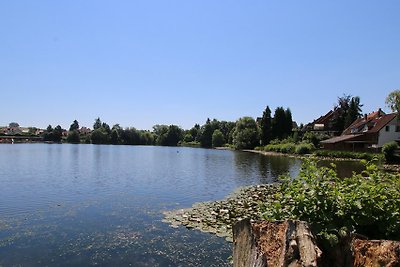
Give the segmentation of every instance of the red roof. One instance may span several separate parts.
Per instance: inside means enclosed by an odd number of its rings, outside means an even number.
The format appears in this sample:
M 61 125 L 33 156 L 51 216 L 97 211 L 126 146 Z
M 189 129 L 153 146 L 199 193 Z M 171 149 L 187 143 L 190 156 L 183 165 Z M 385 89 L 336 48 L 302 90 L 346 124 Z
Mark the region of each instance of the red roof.
M 378 132 L 390 122 L 394 119 L 395 119 L 397 115 L 396 113 L 386 114 L 380 110 L 375 112 L 374 112 L 367 115 L 366 117 L 360 118 L 353 122 L 348 128 L 344 130 L 342 135 L 347 135 L 361 133 L 367 133 L 365 132 L 373 133 Z
M 354 138 L 361 136 L 363 135 L 361 134 L 352 134 L 348 135 L 343 135 L 335 137 L 325 140 L 321 141 L 321 143 L 326 144 L 333 144 L 345 141 L 349 141 Z

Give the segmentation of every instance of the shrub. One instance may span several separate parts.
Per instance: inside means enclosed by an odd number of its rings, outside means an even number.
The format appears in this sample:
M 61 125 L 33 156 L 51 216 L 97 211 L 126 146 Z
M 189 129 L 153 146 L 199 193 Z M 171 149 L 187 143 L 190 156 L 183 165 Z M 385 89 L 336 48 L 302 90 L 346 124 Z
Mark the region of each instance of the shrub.
M 300 155 L 309 154 L 314 150 L 314 145 L 309 143 L 301 143 L 296 146 L 295 153 Z
M 319 239 L 325 245 L 335 245 L 340 238 L 354 232 L 365 235 L 371 238 L 400 240 L 400 175 L 382 172 L 373 164 L 364 162 L 367 169 L 360 174 L 354 174 L 348 178 L 338 178 L 333 163 L 331 168 L 317 167 L 317 162 L 305 161 L 297 178 L 293 180 L 290 176 L 283 177 L 272 203 L 260 206 L 265 218 L 270 220 L 297 219 L 309 222 L 313 227 Z
M 279 153 L 292 154 L 296 153 L 297 154 L 306 154 L 311 152 L 314 148 L 313 144 L 305 143 L 296 144 L 292 142 L 289 142 L 289 140 L 284 140 L 283 143 L 277 143 L 275 142 L 264 147 L 264 150 L 269 151 L 277 152 Z
M 316 150 L 315 152 L 314 150 L 314 155 L 321 157 L 340 158 L 359 159 L 370 160 L 368 161 L 375 159 L 381 159 L 382 156 L 379 154 L 369 153 L 365 153 L 346 151 L 323 150 L 322 150 Z
M 295 152 L 296 146 L 294 143 L 287 143 L 280 145 L 280 151 L 281 153 L 290 154 Z
M 400 156 L 396 155 L 396 150 L 400 148 L 399 147 L 398 144 L 394 141 L 385 144 L 382 149 L 386 162 L 391 163 L 393 163 L 399 161 L 399 157 Z

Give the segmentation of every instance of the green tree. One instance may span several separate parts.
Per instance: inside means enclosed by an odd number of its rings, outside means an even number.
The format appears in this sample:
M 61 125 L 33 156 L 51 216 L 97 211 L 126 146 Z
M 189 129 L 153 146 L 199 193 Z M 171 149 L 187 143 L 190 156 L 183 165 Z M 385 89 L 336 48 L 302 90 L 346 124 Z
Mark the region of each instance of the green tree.
M 72 131 L 79 130 L 79 124 L 77 120 L 74 120 L 72 124 L 70 126 L 69 131 Z
M 153 127 L 153 132 L 155 136 L 156 140 L 156 145 L 165 145 L 167 136 L 168 130 L 169 127 L 166 125 L 156 125 L 154 126 Z
M 345 93 L 342 97 L 338 97 L 337 102 L 337 103 L 334 108 L 338 115 L 334 118 L 333 124 L 335 129 L 339 132 L 342 132 L 345 128 L 345 122 L 347 114 L 347 112 L 349 108 L 351 99 L 351 95 L 345 95 Z
M 265 146 L 266 145 L 272 140 L 272 134 L 271 130 L 272 124 L 271 110 L 270 110 L 269 106 L 267 106 L 263 113 L 263 115 L 260 122 L 260 134 L 261 144 Z
M 194 127 L 193 127 L 189 130 L 189 134 L 192 136 L 192 140 L 190 141 L 197 141 L 199 140 L 200 126 L 199 124 L 195 124 Z
M 93 127 L 94 130 L 98 129 L 102 127 L 102 123 L 99 117 L 95 120 L 95 124 L 94 122 Z
M 360 104 L 360 98 L 358 97 L 352 97 L 350 101 L 348 109 L 346 113 L 344 125 L 344 129 L 348 128 L 355 120 L 361 117 L 361 111 L 362 113 L 361 107 L 364 105 Z
M 149 131 L 141 131 L 141 144 L 146 145 L 154 145 L 154 134 Z
M 225 142 L 223 133 L 218 129 L 217 129 L 213 132 L 212 139 L 212 147 L 219 147 L 223 146 Z
M 387 97 L 385 102 L 388 107 L 394 112 L 396 112 L 400 113 L 400 90 L 396 90 L 392 92 L 387 96 Z
M 102 128 L 108 133 L 106 134 L 110 134 L 111 133 L 111 129 L 109 125 L 107 123 L 103 122 L 101 128 Z
M 91 142 L 94 144 L 109 144 L 109 136 L 105 130 L 100 127 L 92 131 L 91 136 Z
M 201 127 L 199 140 L 201 145 L 201 147 L 208 148 L 212 147 L 212 141 L 213 127 L 211 123 L 210 119 L 207 119 L 206 124 Z
M 73 143 L 76 144 L 80 143 L 80 136 L 78 131 L 76 130 L 72 130 L 74 131 L 69 131 L 67 138 L 67 142 L 69 143 Z
M 165 143 L 164 145 L 171 146 L 177 146 L 178 143 L 182 140 L 183 136 L 183 131 L 179 126 L 173 125 L 169 125 L 167 133 Z
M 61 142 L 63 130 L 60 125 L 58 125 L 54 128 L 53 133 L 53 141 L 56 142 Z
M 287 133 L 287 126 L 286 115 L 285 111 L 283 107 L 277 107 L 275 110 L 274 116 L 272 120 L 272 124 L 271 128 L 272 134 L 272 139 L 277 139 L 281 140 L 285 138 L 287 136 L 286 131 Z
M 191 135 L 189 131 L 188 133 L 184 134 L 183 141 L 186 143 L 193 142 L 194 140 L 193 135 L 192 137 L 192 133 Z
M 45 132 L 44 133 L 43 137 L 44 141 L 53 141 L 54 137 L 53 139 L 53 129 L 51 125 L 48 125 L 48 126 Z
M 259 140 L 258 127 L 256 122 L 253 118 L 249 117 L 244 117 L 239 119 L 236 123 L 235 129 L 233 135 L 233 144 L 236 150 L 237 149 L 252 149 L 259 144 Z
M 20 125 L 19 124 L 15 122 L 11 122 L 10 124 L 9 122 L 9 127 L 12 128 L 18 128 Z
M 139 145 L 140 143 L 140 135 L 139 131 L 135 128 L 134 127 L 130 127 L 130 128 L 125 129 L 122 134 L 122 139 L 124 144 L 129 145 Z
M 115 145 L 120 144 L 120 137 L 118 131 L 119 130 L 114 129 L 111 131 L 110 140 L 111 144 Z
M 120 125 L 119 124 L 115 124 L 112 128 L 111 131 L 110 140 L 111 144 L 117 145 L 118 144 L 122 144 L 121 136 L 123 135 L 123 131 L 124 131 Z
M 232 144 L 232 138 L 229 138 L 233 135 L 231 133 L 235 127 L 235 122 L 227 121 L 221 121 L 219 125 L 219 129 L 222 133 L 224 137 L 225 143 Z
M 285 111 L 285 128 L 284 136 L 285 138 L 288 137 L 292 136 L 293 123 L 291 110 L 288 107 Z

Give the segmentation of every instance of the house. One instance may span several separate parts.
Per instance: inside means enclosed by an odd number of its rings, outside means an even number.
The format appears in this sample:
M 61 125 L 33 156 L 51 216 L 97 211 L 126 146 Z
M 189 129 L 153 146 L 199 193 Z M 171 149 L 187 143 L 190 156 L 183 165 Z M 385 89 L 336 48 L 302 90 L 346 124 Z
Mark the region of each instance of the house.
M 339 150 L 364 151 L 372 149 L 380 149 L 385 144 L 392 141 L 400 142 L 400 121 L 396 113 L 386 114 L 380 109 L 354 121 L 348 128 L 343 131 L 342 135 L 322 141 L 321 144 L 324 149 Z
M 341 131 L 336 127 L 336 123 L 337 119 L 341 116 L 342 112 L 343 111 L 339 108 L 335 108 L 335 109 L 329 111 L 329 112 L 315 120 L 311 123 L 308 124 L 303 128 L 305 132 L 306 131 L 318 132 L 326 134 L 332 136 L 339 135 Z
M 86 135 L 91 133 L 91 129 L 86 127 L 81 127 L 80 131 L 79 129 L 80 134 Z

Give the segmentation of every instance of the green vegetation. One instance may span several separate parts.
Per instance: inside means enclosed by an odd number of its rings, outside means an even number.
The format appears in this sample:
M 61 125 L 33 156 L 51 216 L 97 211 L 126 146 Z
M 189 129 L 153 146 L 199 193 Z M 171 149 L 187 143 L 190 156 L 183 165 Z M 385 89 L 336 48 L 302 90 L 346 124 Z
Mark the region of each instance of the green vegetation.
M 369 153 L 363 152 L 342 151 L 328 150 L 316 150 L 313 154 L 319 157 L 337 158 L 354 159 L 360 159 L 369 160 L 378 159 L 382 159 L 382 154 Z
M 387 163 L 396 163 L 400 162 L 400 155 L 396 154 L 396 153 L 399 148 L 398 143 L 394 141 L 388 143 L 383 146 L 382 151 L 384 155 L 385 159 Z
M 243 117 L 236 122 L 236 124 L 233 135 L 233 144 L 236 150 L 237 149 L 252 149 L 257 146 L 259 142 L 259 138 L 258 127 L 256 122 L 253 118 L 249 117 Z
M 295 142 L 294 138 L 285 138 L 287 139 L 280 140 L 276 139 L 271 141 L 268 145 L 261 147 L 257 147 L 256 150 L 274 152 L 288 154 L 296 154 L 300 155 L 309 154 L 316 149 L 312 143 L 304 142 Z
M 264 218 L 272 220 L 293 219 L 299 219 L 311 223 L 320 240 L 326 245 L 336 245 L 340 238 L 354 232 L 365 235 L 371 238 L 400 240 L 400 174 L 395 175 L 380 171 L 373 163 L 364 161 L 367 169 L 360 174 L 354 174 L 348 178 L 338 178 L 333 164 L 331 168 L 317 167 L 316 162 L 306 161 L 303 165 L 298 177 L 294 179 L 288 176 L 281 177 L 282 181 L 277 192 L 273 197 L 273 204 L 261 205 Z
M 217 129 L 213 132 L 212 139 L 212 147 L 220 147 L 224 145 L 225 143 L 224 136 L 222 132 L 218 129 Z
M 85 127 L 80 128 L 78 121 L 74 120 L 68 131 L 63 129 L 58 125 L 54 130 L 50 124 L 43 136 L 43 140 L 51 142 L 85 143 L 100 144 L 131 145 L 187 146 L 209 148 L 222 146 L 237 149 L 252 149 L 261 144 L 257 149 L 261 150 L 293 154 L 309 154 L 319 147 L 321 141 L 330 138 L 334 134 L 350 125 L 353 121 L 361 116 L 361 109 L 360 98 L 345 95 L 339 97 L 333 113 L 328 113 L 334 115 L 327 124 L 328 130 L 320 132 L 308 125 L 299 127 L 292 121 L 292 114 L 290 108 L 277 107 L 272 117 L 271 110 L 267 105 L 261 117 L 255 119 L 251 117 L 242 117 L 235 122 L 231 121 L 223 121 L 207 119 L 204 125 L 196 124 L 189 130 L 185 130 L 176 125 L 154 125 L 152 131 L 144 130 L 138 130 L 133 127 L 123 129 L 119 124 L 115 124 L 112 128 L 98 117 L 93 124 L 93 131 Z M 324 151 L 318 150 L 314 154 L 322 157 L 341 158 L 364 159 L 370 160 L 378 155 L 366 153 L 359 153 L 339 151 Z M 394 111 L 399 109 L 400 90 L 396 90 L 387 97 L 386 102 Z M 31 127 L 28 134 L 33 136 L 38 134 L 38 129 Z M 21 132 L 13 129 L 15 135 L 27 135 L 27 131 Z M 391 163 L 396 161 L 387 153 L 387 161 Z M 20 124 L 13 122 L 8 126 L 18 128 Z
M 284 109 L 283 107 L 277 107 L 275 111 L 274 116 L 272 120 L 271 131 L 271 139 L 277 139 L 281 140 L 286 138 L 292 135 L 292 129 L 293 125 L 292 116 L 291 112 L 289 108 L 285 110 Z
M 311 143 L 317 148 L 320 146 L 320 142 L 323 140 L 329 139 L 330 137 L 330 136 L 323 133 L 313 132 L 307 132 L 303 135 L 302 139 L 304 142 Z
M 65 140 L 69 143 L 78 144 L 80 143 L 80 136 L 77 130 L 73 130 L 68 133 L 67 140 Z
M 400 112 L 400 90 L 394 90 L 394 91 L 390 93 L 387 97 L 385 102 L 388 107 L 394 112 Z
M 272 122 L 271 111 L 269 107 L 270 106 L 267 106 L 263 113 L 263 115 L 260 122 L 260 136 L 261 144 L 265 146 L 265 145 L 269 144 L 272 138 L 272 130 L 271 132 Z
M 350 95 L 343 95 L 343 97 L 339 97 L 337 105 L 335 106 L 335 110 L 339 110 L 339 117 L 338 115 L 334 122 L 335 128 L 340 132 L 341 132 L 347 128 L 353 122 L 358 118 L 361 116 L 361 107 L 364 106 L 360 103 L 360 99 L 358 96 L 354 97 Z
M 46 130 L 43 137 L 44 141 L 51 142 L 60 143 L 62 139 L 62 135 L 63 131 L 60 125 L 58 125 L 53 129 L 51 125 L 49 125 Z

